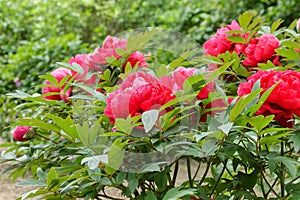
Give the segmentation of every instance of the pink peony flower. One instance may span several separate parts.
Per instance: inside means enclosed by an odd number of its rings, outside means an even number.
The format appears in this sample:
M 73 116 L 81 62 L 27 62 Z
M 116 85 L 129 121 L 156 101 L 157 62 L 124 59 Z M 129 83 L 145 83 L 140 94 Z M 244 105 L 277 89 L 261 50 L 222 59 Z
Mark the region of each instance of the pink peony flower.
M 30 126 L 17 126 L 14 131 L 13 134 L 14 139 L 18 141 L 26 141 L 30 139 L 28 138 L 24 138 L 25 135 L 30 131 L 32 127 Z
M 296 28 L 297 32 L 298 31 L 299 34 L 300 32 L 300 19 L 298 19 L 297 21 Z
M 125 79 L 117 90 L 109 94 L 107 101 L 107 106 L 105 109 L 104 114 L 110 118 L 112 123 L 113 123 L 116 118 L 125 118 L 129 115 L 133 117 L 134 116 L 140 115 L 144 112 L 152 109 L 156 109 L 163 105 L 167 102 L 175 98 L 171 90 L 164 86 L 159 84 L 159 81 L 154 77 L 152 75 L 141 72 L 136 72 L 131 74 Z
M 266 116 L 271 114 L 275 114 L 275 120 L 280 124 L 285 127 L 293 127 L 293 114 L 300 116 L 300 94 L 299 90 L 300 86 L 300 73 L 292 70 L 288 70 L 281 72 L 272 71 L 272 70 L 270 71 L 259 71 L 248 78 L 248 82 L 241 83 L 238 88 L 238 96 L 240 97 L 247 94 L 251 92 L 253 86 L 257 80 L 260 80 L 260 87 L 264 89 L 263 93 L 275 84 L 279 82 L 266 101 L 256 114 L 258 115 L 261 114 Z
M 242 65 L 254 67 L 259 63 L 261 63 L 265 62 L 273 57 L 275 53 L 275 49 L 279 48 L 279 41 L 274 35 L 270 34 L 265 34 L 258 38 L 248 45 L 245 49 L 245 55 L 247 56 Z M 277 61 L 276 64 L 278 63 Z
M 77 56 L 71 58 L 68 62 L 68 64 L 76 63 L 81 66 L 84 72 L 84 75 L 78 74 L 78 75 L 77 74 L 77 72 L 73 71 L 72 70 L 72 75 L 74 75 L 78 76 L 74 79 L 83 79 L 85 74 L 89 71 L 89 67 L 87 63 L 86 62 L 87 58 L 87 54 L 80 54 L 76 55 Z
M 96 85 L 97 74 L 92 74 L 90 75 L 88 74 L 89 70 L 89 66 L 87 63 L 87 54 L 79 54 L 74 57 L 71 58 L 68 62 L 68 64 L 76 63 L 81 66 L 84 72 L 84 74 L 80 74 L 76 72 L 71 70 L 72 74 L 72 76 L 75 76 L 75 80 L 82 82 L 89 85 Z
M 64 85 L 60 87 L 56 85 L 55 85 L 47 80 L 45 81 L 46 87 L 45 85 L 42 89 L 42 94 L 47 96 L 43 96 L 43 98 L 51 100 L 63 100 L 66 102 L 67 102 L 69 97 L 70 97 L 72 90 L 72 89 L 73 88 L 69 87 L 66 92 L 64 92 L 65 84 Z M 55 77 L 58 83 L 59 84 L 62 80 L 64 78 L 67 76 L 71 76 L 68 78 L 70 79 L 72 75 L 72 71 L 70 69 L 64 68 L 58 68 L 52 72 L 51 71 L 51 75 Z M 46 95 L 49 93 L 58 93 L 56 94 Z
M 117 54 L 116 49 L 120 48 L 126 50 L 126 48 L 127 40 L 118 38 L 116 37 L 107 36 L 103 43 L 102 47 L 98 47 L 95 51 L 87 56 L 87 62 L 90 68 L 97 71 L 103 71 L 103 66 L 107 63 L 106 59 L 113 56 L 118 60 L 121 56 Z M 129 61 L 133 67 L 137 62 L 139 67 L 146 67 L 148 66 L 142 53 L 140 52 L 134 52 L 134 53 L 130 55 L 127 61 L 128 63 Z M 125 67 L 126 65 L 126 61 L 124 65 Z
M 197 69 L 195 68 L 187 68 L 179 66 L 174 72 L 173 72 L 171 76 L 163 76 L 159 78 L 159 80 L 160 84 L 161 84 L 173 91 L 173 93 L 175 93 L 181 90 L 183 90 L 183 85 L 185 80 L 189 77 L 193 75 Z

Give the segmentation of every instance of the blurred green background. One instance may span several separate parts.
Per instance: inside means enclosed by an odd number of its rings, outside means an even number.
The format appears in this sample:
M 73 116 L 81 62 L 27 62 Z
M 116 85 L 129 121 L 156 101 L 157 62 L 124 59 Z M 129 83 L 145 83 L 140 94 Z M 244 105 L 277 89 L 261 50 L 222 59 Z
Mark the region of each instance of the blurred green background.
M 20 103 L 16 100 L 6 98 L 5 94 L 19 90 L 29 93 L 40 92 L 41 80 L 37 77 L 56 68 L 56 62 L 67 62 L 69 58 L 77 54 L 90 52 L 96 47 L 101 45 L 104 38 L 108 35 L 114 35 L 127 30 L 146 27 L 161 27 L 182 33 L 202 44 L 220 27 L 230 22 L 243 12 L 249 10 L 255 10 L 258 15 L 264 15 L 266 24 L 281 18 L 285 21 L 283 25 L 287 25 L 300 16 L 300 7 L 297 0 L 251 0 L 247 1 L 231 0 L 183 0 L 179 1 L 161 0 L 76 0 L 0 0 L 0 106 L 0 136 L 11 140 L 9 125 L 23 114 L 14 112 L 14 107 Z

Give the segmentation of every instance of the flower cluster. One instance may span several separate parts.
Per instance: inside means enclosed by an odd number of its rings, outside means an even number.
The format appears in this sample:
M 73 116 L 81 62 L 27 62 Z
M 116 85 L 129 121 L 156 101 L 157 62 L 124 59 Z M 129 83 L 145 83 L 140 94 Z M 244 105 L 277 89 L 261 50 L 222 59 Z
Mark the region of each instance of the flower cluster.
M 97 74 L 89 74 L 89 71 L 93 70 L 98 73 L 102 73 L 107 63 L 106 59 L 110 57 L 114 57 L 117 59 L 121 59 L 121 56 L 116 53 L 117 49 L 121 49 L 126 50 L 127 40 L 121 39 L 115 37 L 107 36 L 103 43 L 102 47 L 98 47 L 93 53 L 85 54 L 79 54 L 69 60 L 68 64 L 72 65 L 74 63 L 78 64 L 83 70 L 83 75 L 70 69 L 64 68 L 59 68 L 50 73 L 57 81 L 57 83 L 51 82 L 47 80 L 42 90 L 42 95 L 43 93 L 45 99 L 54 100 L 63 100 L 68 103 L 68 99 L 71 95 L 72 91 L 72 87 L 65 88 L 70 80 L 79 81 L 89 85 L 97 85 Z M 131 54 L 124 63 L 122 67 L 126 67 L 127 63 L 129 63 L 133 66 L 143 67 L 147 67 L 148 65 L 144 56 L 141 52 L 137 51 Z M 64 79 L 68 76 L 67 80 Z M 62 79 L 64 82 L 61 84 Z
M 237 22 L 234 19 L 231 24 L 217 30 L 216 34 L 212 36 L 209 40 L 205 42 L 203 46 L 205 50 L 205 55 L 217 56 L 227 51 L 236 53 L 240 56 L 243 61 L 241 64 L 247 68 L 251 69 L 257 67 L 259 63 L 265 63 L 269 60 L 273 62 L 274 65 L 280 65 L 279 58 L 275 51 L 280 45 L 279 41 L 274 35 L 270 34 L 264 34 L 259 37 L 256 35 L 249 39 L 249 34 L 248 32 L 244 34 L 238 32 L 242 32 L 241 28 Z M 231 36 L 236 36 L 242 38 L 242 42 L 233 42 L 228 38 Z M 236 31 L 236 34 L 227 34 L 231 31 Z
M 108 116 L 113 124 L 116 118 L 125 118 L 128 116 L 132 117 L 141 115 L 143 112 L 159 108 L 163 105 L 176 97 L 176 93 L 183 90 L 183 85 L 186 79 L 194 75 L 197 70 L 196 68 L 189 68 L 179 67 L 170 75 L 168 75 L 157 78 L 148 73 L 140 71 L 130 74 L 122 83 L 118 89 L 111 93 L 109 95 L 107 99 L 107 106 L 105 109 L 104 114 Z M 207 84 L 204 88 L 197 92 L 197 99 L 201 100 L 209 98 L 209 93 L 215 91 L 215 86 L 213 82 Z M 215 100 L 207 105 L 207 109 L 212 108 L 212 106 L 225 107 L 225 102 L 222 100 Z M 215 112 L 205 113 L 204 118 L 209 114 L 214 114 Z M 172 109 L 167 107 L 166 112 L 170 111 Z

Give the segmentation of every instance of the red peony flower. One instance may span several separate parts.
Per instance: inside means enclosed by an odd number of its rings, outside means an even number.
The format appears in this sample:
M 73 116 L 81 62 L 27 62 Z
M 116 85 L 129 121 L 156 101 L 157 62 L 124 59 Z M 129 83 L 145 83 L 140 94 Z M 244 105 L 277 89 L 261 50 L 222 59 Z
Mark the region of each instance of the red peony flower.
M 127 40 L 118 38 L 116 37 L 107 36 L 103 43 L 102 47 L 98 47 L 93 53 L 88 54 L 87 58 L 87 62 L 90 68 L 97 71 L 103 71 L 103 65 L 107 64 L 106 59 L 113 56 L 118 60 L 121 56 L 117 54 L 116 49 L 120 48 L 126 50 L 126 48 Z M 127 62 L 130 62 L 133 67 L 137 62 L 139 67 L 146 67 L 148 66 L 142 53 L 140 52 L 134 52 L 134 53 L 130 55 L 127 61 L 124 65 L 125 67 Z
M 208 110 L 214 108 L 218 108 L 218 109 L 204 113 L 201 118 L 200 121 L 204 122 L 207 120 L 207 116 L 210 115 L 212 116 L 222 111 L 222 108 L 225 108 L 226 106 L 224 99 L 215 99 L 217 100 L 213 100 L 210 102 L 204 107 L 203 103 L 200 104 L 200 105 L 203 109 Z M 209 82 L 205 87 L 200 90 L 197 96 L 197 99 L 200 100 L 204 100 L 209 98 L 209 93 L 214 92 L 216 89 L 215 83 L 213 82 Z
M 238 23 L 234 20 L 233 20 L 231 24 L 217 30 L 216 34 L 203 44 L 203 46 L 205 50 L 205 54 L 207 55 L 218 56 L 218 55 L 230 50 L 233 48 L 233 45 L 231 41 L 227 40 L 227 36 L 231 36 L 233 34 L 227 34 L 225 33 L 231 30 L 241 30 L 241 28 Z M 239 48 L 238 46 L 235 48 Z
M 51 100 L 63 100 L 66 102 L 67 102 L 69 97 L 70 97 L 72 90 L 72 89 L 73 88 L 69 87 L 66 92 L 64 92 L 65 84 L 64 85 L 60 87 L 56 85 L 55 85 L 47 80 L 45 81 L 46 87 L 45 85 L 42 89 L 42 94 L 54 93 L 58 93 L 45 96 L 43 96 L 43 98 Z M 72 75 L 72 71 L 70 69 L 64 68 L 58 68 L 52 72 L 51 71 L 51 75 L 55 77 L 59 85 L 63 78 L 65 78 L 66 76 L 70 76 L 69 79 L 70 79 Z
M 230 50 L 232 45 L 231 42 L 226 39 L 226 36 L 215 36 L 213 37 L 212 37 L 207 41 L 203 44 L 203 46 L 205 50 L 205 54 L 208 55 L 217 56 L 220 54 L 224 53 L 229 50 Z
M 14 139 L 18 141 L 27 141 L 28 139 L 29 138 L 24 138 L 24 137 L 28 132 L 29 134 L 29 132 L 32 127 L 30 126 L 17 126 L 14 131 L 13 134 Z
M 130 115 L 131 117 L 135 116 L 140 115 L 144 112 L 152 109 L 156 109 L 163 105 L 169 101 L 175 98 L 171 90 L 164 86 L 159 83 L 158 79 L 149 74 L 141 72 L 136 72 L 131 74 L 125 79 L 117 90 L 109 94 L 107 101 L 107 106 L 105 109 L 104 114 L 110 118 L 112 123 L 113 123 L 116 118 L 125 118 Z
M 253 86 L 257 80 L 260 80 L 260 87 L 264 89 L 263 93 L 264 92 L 275 84 L 279 82 L 266 101 L 256 114 L 258 115 L 261 114 L 266 116 L 273 114 L 275 115 L 275 120 L 280 124 L 285 127 L 293 127 L 293 114 L 300 116 L 300 94 L 299 90 L 300 86 L 300 73 L 295 71 L 289 70 L 281 72 L 277 72 L 272 70 L 270 71 L 259 71 L 255 74 L 247 78 L 249 82 L 241 83 L 238 88 L 238 96 L 242 96 L 250 93 Z
M 147 65 L 146 60 L 144 56 L 141 52 L 137 51 L 133 53 L 132 53 L 124 64 L 124 67 L 126 67 L 126 64 L 129 62 L 130 63 L 132 67 L 136 66 L 136 65 L 140 67 L 148 67 L 148 63 Z
M 193 76 L 197 69 L 195 68 L 190 68 L 178 67 L 172 74 L 172 76 L 161 76 L 159 80 L 161 84 L 165 86 L 171 90 L 175 93 L 181 90 L 183 90 L 183 85 L 185 80 L 191 76 Z M 216 89 L 215 83 L 213 82 L 209 82 L 205 87 L 201 89 L 197 95 L 197 99 L 200 100 L 208 99 L 209 98 L 209 94 L 210 92 L 214 92 Z M 222 108 L 226 107 L 225 101 L 222 99 L 212 100 L 209 104 L 206 105 L 205 109 L 218 108 Z M 202 116 L 201 121 L 206 121 L 206 118 L 208 114 L 213 115 L 222 110 L 214 110 L 216 111 L 207 112 Z M 203 107 L 204 110 L 204 108 L 203 104 L 199 105 Z
M 245 55 L 247 56 L 242 65 L 254 67 L 259 63 L 261 63 L 265 62 L 273 57 L 275 53 L 275 49 L 279 48 L 279 41 L 274 35 L 270 34 L 265 34 L 249 43 L 245 49 Z M 276 65 L 279 62 L 275 62 Z

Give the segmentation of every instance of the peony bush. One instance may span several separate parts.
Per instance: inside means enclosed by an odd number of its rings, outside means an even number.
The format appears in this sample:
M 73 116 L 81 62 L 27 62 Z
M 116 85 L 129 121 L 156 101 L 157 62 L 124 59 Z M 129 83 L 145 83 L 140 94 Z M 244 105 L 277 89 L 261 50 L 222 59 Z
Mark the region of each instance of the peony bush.
M 20 113 L 19 120 L 11 125 L 16 127 L 13 133 L 14 142 L 8 142 L 1 145 L 6 148 L 0 161 L 11 163 L 4 173 L 8 173 L 13 182 L 22 176 L 24 181 L 16 182 L 20 186 L 36 186 L 18 198 L 25 199 L 38 196 L 44 199 L 158 199 L 166 200 L 177 199 L 219 200 L 224 199 L 299 199 L 300 178 L 299 163 L 300 139 L 299 135 L 300 97 L 299 87 L 300 81 L 300 43 L 299 20 L 295 20 L 289 27 L 281 27 L 283 20 L 278 20 L 269 26 L 264 25 L 263 18 L 246 11 L 236 20 L 220 29 L 203 44 L 203 49 L 191 48 L 180 56 L 173 52 L 178 58 L 169 63 L 159 63 L 159 49 L 154 42 L 164 33 L 155 28 L 148 29 L 127 38 L 107 36 L 102 45 L 90 53 L 71 56 L 68 63 L 57 62 L 58 68 L 47 74 L 39 77 L 45 80 L 41 88 L 41 94 L 28 94 L 22 91 L 8 94 L 9 98 L 20 98 L 24 102 L 15 108 Z M 169 45 L 174 42 L 177 48 L 181 45 L 173 41 L 164 41 Z M 185 176 L 178 175 L 186 172 Z

